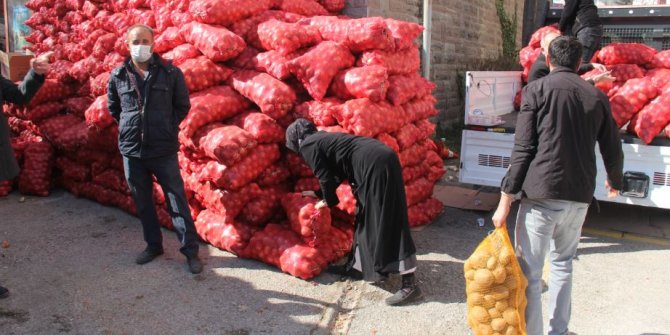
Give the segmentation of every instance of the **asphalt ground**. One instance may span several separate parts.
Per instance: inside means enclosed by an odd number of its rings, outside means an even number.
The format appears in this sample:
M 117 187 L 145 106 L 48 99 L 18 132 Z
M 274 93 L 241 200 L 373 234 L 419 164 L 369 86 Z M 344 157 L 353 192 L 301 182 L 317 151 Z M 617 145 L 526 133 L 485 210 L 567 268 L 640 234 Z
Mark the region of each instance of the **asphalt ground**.
M 413 232 L 418 250 L 419 269 L 417 275 L 425 296 L 421 303 L 400 307 L 388 307 L 382 302 L 399 286 L 398 277 L 384 285 L 375 286 L 325 273 L 310 281 L 301 280 L 282 273 L 276 268 L 251 260 L 245 260 L 203 244 L 201 250 L 206 270 L 200 275 L 189 274 L 173 233 L 164 230 L 165 255 L 144 266 L 134 264 L 134 257 L 143 247 L 141 227 L 137 219 L 119 210 L 74 197 L 60 190 L 47 198 L 22 197 L 16 193 L 0 200 L 0 285 L 10 288 L 10 296 L 0 301 L 0 334 L 221 334 L 232 335 L 255 334 L 467 334 L 463 263 L 490 230 L 490 214 L 446 208 L 441 217 L 423 230 Z M 670 249 L 657 235 L 652 242 L 594 235 L 585 229 L 574 266 L 573 310 L 570 330 L 579 335 L 633 335 L 670 334 L 670 304 L 668 264 Z M 624 224 L 615 219 L 602 219 L 602 214 L 590 214 L 586 226 L 598 220 L 611 222 L 597 229 L 614 231 Z M 653 222 L 665 232 L 670 222 Z M 476 220 L 483 217 L 489 223 L 480 228 Z

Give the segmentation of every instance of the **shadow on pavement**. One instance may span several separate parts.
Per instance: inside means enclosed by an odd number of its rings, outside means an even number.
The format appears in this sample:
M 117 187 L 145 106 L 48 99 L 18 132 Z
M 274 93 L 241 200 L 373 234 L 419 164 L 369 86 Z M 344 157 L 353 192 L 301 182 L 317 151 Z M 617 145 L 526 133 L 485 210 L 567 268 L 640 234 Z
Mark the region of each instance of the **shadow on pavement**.
M 670 248 L 652 244 L 639 242 L 635 242 L 611 238 L 587 236 L 583 235 L 580 240 L 580 244 L 577 253 L 577 257 L 581 255 L 617 253 L 628 253 L 652 250 L 668 250 Z
M 421 286 L 426 302 L 437 302 L 445 304 L 462 303 L 466 300 L 463 266 L 464 261 L 469 257 L 481 241 L 492 228 L 490 224 L 480 228 L 476 220 L 483 217 L 488 213 L 472 212 L 449 208 L 445 208 L 443 214 L 430 225 L 419 231 L 412 232 L 417 249 L 418 262 L 417 277 Z M 400 285 L 399 280 L 391 287 L 395 289 Z
M 465 281 L 463 275 L 463 264 L 455 262 L 427 261 L 419 261 L 419 270 L 417 273 L 417 277 L 424 295 L 425 302 L 437 302 L 446 304 L 457 303 L 464 303 L 466 300 Z
M 166 259 L 173 264 L 166 267 L 164 262 L 156 272 L 164 272 L 167 277 L 182 277 L 181 285 L 188 286 L 195 299 L 189 304 L 168 308 L 171 310 L 180 309 L 196 318 L 190 324 L 199 324 L 198 333 L 214 333 L 228 335 L 242 335 L 260 333 L 276 334 L 278 329 L 292 333 L 328 333 L 318 322 L 326 307 L 331 307 L 332 302 L 320 299 L 320 295 L 300 288 L 306 286 L 319 286 L 317 282 L 303 281 L 283 273 L 274 267 L 254 260 L 238 258 L 229 253 L 201 245 L 201 256 L 205 264 L 204 272 L 195 276 L 188 273 L 181 254 L 177 251 L 175 242 L 172 252 L 166 252 Z M 163 230 L 165 237 L 169 239 L 172 232 Z M 155 297 L 164 302 L 171 299 Z
M 422 289 L 427 300 L 445 303 L 465 302 L 465 282 L 463 276 L 463 263 L 474 251 L 480 242 L 494 229 L 491 220 L 494 211 L 488 212 L 467 211 L 446 207 L 442 215 L 433 223 L 422 230 L 413 232 L 419 258 L 419 267 L 417 275 L 422 285 Z M 577 255 L 616 253 L 630 253 L 649 250 L 666 250 L 669 248 L 646 243 L 639 243 L 610 238 L 587 236 L 582 236 Z M 516 218 L 518 210 L 518 201 L 511 208 L 507 223 L 507 227 L 513 244 Z M 479 227 L 478 219 L 484 219 L 485 226 Z M 591 216 L 599 214 L 588 214 Z
M 306 334 L 329 332 L 320 322 L 325 309 L 338 299 L 340 291 L 334 287 L 321 287 L 317 284 L 278 274 L 276 270 L 255 261 L 240 259 L 201 244 L 201 256 L 205 263 L 205 270 L 200 275 L 192 275 L 187 270 L 184 256 L 179 253 L 179 244 L 173 232 L 163 230 L 164 255 L 150 263 L 140 266 L 134 263 L 135 255 L 144 248 L 139 220 L 119 210 L 104 207 L 55 192 L 51 198 L 28 198 L 22 204 L 14 194 L 0 205 L 2 224 L 0 239 L 12 242 L 8 248 L 0 248 L 0 277 L 2 285 L 10 288 L 11 295 L 0 302 L 0 334 L 54 334 L 60 332 L 83 334 L 135 334 L 139 328 L 154 334 L 214 334 L 237 335 L 264 333 Z

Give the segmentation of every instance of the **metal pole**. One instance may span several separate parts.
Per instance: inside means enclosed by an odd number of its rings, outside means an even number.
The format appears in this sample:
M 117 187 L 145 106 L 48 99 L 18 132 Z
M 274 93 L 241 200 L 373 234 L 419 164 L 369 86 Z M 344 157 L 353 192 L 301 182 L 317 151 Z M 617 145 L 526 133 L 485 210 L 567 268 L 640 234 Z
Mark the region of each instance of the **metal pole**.
M 431 41 L 432 19 L 432 0 L 423 0 L 423 23 L 424 29 L 423 33 L 422 54 L 422 66 L 423 64 L 422 73 L 424 78 L 430 81 L 431 53 Z

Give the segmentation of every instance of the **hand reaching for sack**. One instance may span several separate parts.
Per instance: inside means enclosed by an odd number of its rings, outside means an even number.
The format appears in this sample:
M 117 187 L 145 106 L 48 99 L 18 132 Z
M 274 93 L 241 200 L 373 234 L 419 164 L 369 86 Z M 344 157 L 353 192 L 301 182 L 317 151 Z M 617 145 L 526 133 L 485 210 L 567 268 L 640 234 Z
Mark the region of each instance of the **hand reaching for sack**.
M 328 207 L 326 202 L 324 201 L 326 200 L 322 200 L 317 203 L 316 202 L 315 208 L 318 210 Z
M 50 67 L 50 57 L 55 53 L 52 51 L 48 51 L 36 57 L 31 60 L 31 67 L 35 72 L 36 74 L 40 75 L 44 75 L 49 71 Z

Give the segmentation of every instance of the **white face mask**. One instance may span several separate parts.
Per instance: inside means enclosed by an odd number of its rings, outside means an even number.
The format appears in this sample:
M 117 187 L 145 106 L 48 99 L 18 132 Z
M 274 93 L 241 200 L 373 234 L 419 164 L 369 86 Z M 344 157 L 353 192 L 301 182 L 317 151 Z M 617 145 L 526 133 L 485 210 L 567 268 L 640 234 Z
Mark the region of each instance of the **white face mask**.
M 151 58 L 152 54 L 152 46 L 148 45 L 131 45 L 130 48 L 130 54 L 132 59 L 137 62 L 142 63 L 146 62 Z

